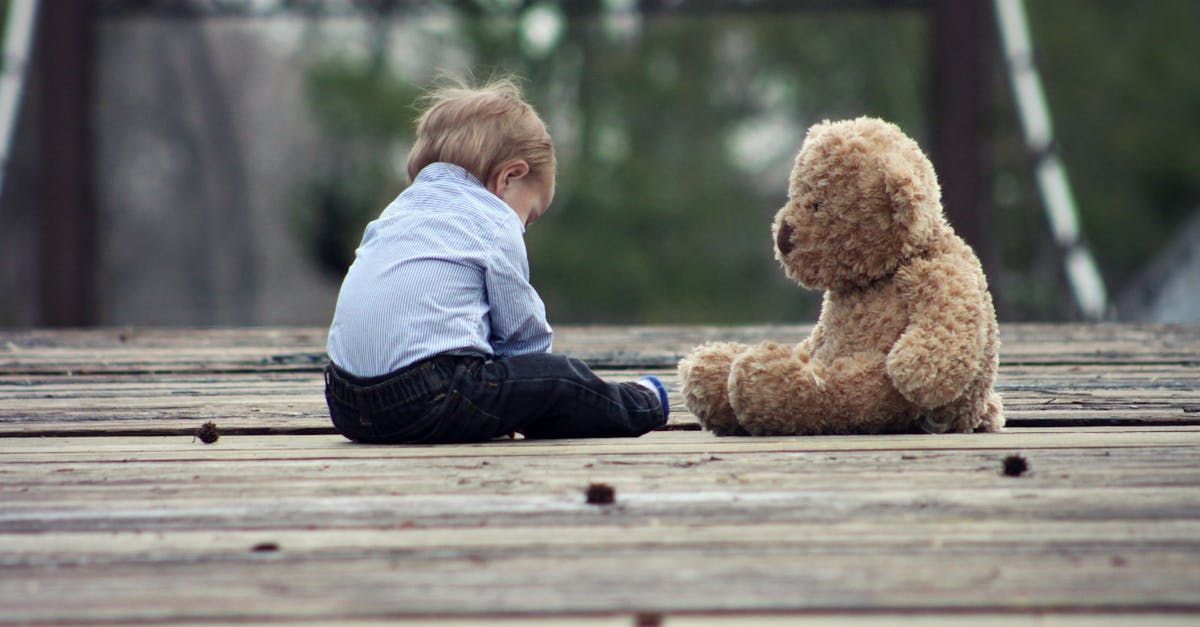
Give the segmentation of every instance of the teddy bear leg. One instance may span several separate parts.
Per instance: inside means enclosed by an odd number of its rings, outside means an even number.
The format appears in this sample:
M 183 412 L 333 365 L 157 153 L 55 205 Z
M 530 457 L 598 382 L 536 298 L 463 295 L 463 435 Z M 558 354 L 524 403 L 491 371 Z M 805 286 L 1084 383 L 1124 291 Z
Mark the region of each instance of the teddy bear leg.
M 859 352 L 836 358 L 826 369 L 825 393 L 832 400 L 826 433 L 849 434 L 865 434 L 911 432 L 917 413 L 895 388 L 887 372 L 886 355 L 882 353 Z
M 735 358 L 747 350 L 747 345 L 731 342 L 714 342 L 699 346 L 679 362 L 678 370 L 682 385 L 682 391 L 688 410 L 696 416 L 703 427 L 712 431 L 717 435 L 747 435 L 738 423 L 728 399 L 728 384 L 731 365 Z
M 821 433 L 826 412 L 827 397 L 823 393 L 821 375 L 805 349 L 767 342 L 749 349 L 734 361 L 729 380 L 729 397 L 738 421 L 747 432 L 753 435 L 788 435 Z
M 885 354 L 865 352 L 842 356 L 827 364 L 812 360 L 803 347 L 793 350 L 789 347 L 767 346 L 753 349 L 735 362 L 731 376 L 731 402 L 741 424 L 753 435 L 816 434 L 864 434 L 911 431 L 917 414 L 896 389 L 887 374 Z

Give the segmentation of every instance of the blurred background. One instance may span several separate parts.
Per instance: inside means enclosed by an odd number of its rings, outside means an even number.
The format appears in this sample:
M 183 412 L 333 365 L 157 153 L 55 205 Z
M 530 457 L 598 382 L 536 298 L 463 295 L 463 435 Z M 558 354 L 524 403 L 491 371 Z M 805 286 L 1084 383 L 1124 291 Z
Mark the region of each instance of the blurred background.
M 0 124 L 7 124 L 0 191 L 0 326 L 328 324 L 340 281 L 365 226 L 404 186 L 403 166 L 412 139 L 413 101 L 443 72 L 480 79 L 511 73 L 523 78 L 528 96 L 549 123 L 559 154 L 558 194 L 549 214 L 526 234 L 533 276 L 553 322 L 678 323 L 802 322 L 815 320 L 820 296 L 787 282 L 773 259 L 769 220 L 785 199 L 787 175 L 806 128 L 821 119 L 873 115 L 895 121 L 925 148 L 938 168 L 947 215 L 984 261 L 1001 321 L 1099 319 L 1200 322 L 1200 1 L 1029 0 L 1015 27 L 990 0 L 578 0 L 464 0 L 437 2 L 390 0 L 6 0 Z

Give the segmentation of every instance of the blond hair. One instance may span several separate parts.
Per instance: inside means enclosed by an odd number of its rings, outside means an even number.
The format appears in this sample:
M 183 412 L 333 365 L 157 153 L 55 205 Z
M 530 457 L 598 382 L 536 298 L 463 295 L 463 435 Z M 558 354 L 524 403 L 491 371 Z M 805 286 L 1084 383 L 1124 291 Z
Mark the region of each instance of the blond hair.
M 517 159 L 523 159 L 529 164 L 532 175 L 541 177 L 554 172 L 556 161 L 553 144 L 543 122 L 531 105 L 524 101 L 519 87 L 513 79 L 504 78 L 491 81 L 480 87 L 471 87 L 461 82 L 437 89 L 421 99 L 426 106 L 416 123 L 416 140 L 409 154 L 407 172 L 410 184 L 424 167 L 435 162 L 451 163 L 464 168 L 486 185 L 505 164 Z

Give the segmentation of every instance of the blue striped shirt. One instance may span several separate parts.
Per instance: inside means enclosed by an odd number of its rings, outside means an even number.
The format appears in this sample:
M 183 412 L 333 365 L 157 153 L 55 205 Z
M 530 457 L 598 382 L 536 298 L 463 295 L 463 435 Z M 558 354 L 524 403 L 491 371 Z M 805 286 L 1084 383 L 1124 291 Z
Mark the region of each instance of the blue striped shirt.
M 463 349 L 503 357 L 550 351 L 552 335 L 542 300 L 529 282 L 529 266 L 523 238 L 524 226 L 514 210 L 461 167 L 437 162 L 424 168 L 409 187 L 368 225 L 340 290 L 326 346 L 332 363 L 361 378 L 384 375 L 440 353 Z

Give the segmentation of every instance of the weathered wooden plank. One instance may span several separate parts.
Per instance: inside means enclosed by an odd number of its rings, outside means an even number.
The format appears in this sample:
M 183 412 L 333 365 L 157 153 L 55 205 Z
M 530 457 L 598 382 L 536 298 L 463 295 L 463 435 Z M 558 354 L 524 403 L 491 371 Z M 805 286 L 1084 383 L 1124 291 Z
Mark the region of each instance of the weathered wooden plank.
M 353 445 L 334 435 L 271 437 L 227 435 L 239 431 L 270 433 L 329 431 L 319 388 L 323 329 L 34 331 L 0 334 L 0 434 L 177 430 L 176 437 L 2 438 L 0 449 L 0 622 L 208 622 L 302 620 L 342 623 L 383 618 L 535 621 L 631 621 L 639 611 L 668 624 L 779 624 L 795 617 L 907 619 L 934 616 L 1003 621 L 1030 612 L 1079 617 L 1175 617 L 1200 612 L 1200 429 L 1186 424 L 1200 413 L 1200 331 L 1195 327 L 1109 325 L 1005 325 L 1006 357 L 999 380 L 1011 424 L 1141 421 L 1175 426 L 1104 428 L 1013 428 L 1002 434 L 933 436 L 722 438 L 699 432 L 658 432 L 641 438 L 581 441 L 506 441 L 464 446 L 390 447 Z M 594 358 L 609 379 L 657 371 L 674 388 L 673 359 L 703 339 L 799 339 L 807 326 L 728 328 L 687 327 L 588 327 L 560 332 L 557 349 Z M 617 488 L 615 506 L 585 504 L 583 488 L 595 480 Z M 227 434 L 211 446 L 185 436 L 205 418 L 221 423 Z M 1018 451 L 1031 466 L 1021 477 L 1003 476 L 1000 461 Z
M 66 567 L 53 563 L 9 567 L 0 583 L 0 598 L 11 599 L 4 611 L 11 620 L 96 621 L 132 622 L 176 617 L 217 621 L 438 614 L 502 614 L 593 613 L 635 609 L 645 611 L 885 611 L 954 608 L 1142 610 L 1169 609 L 1196 611 L 1200 578 L 1194 548 L 1175 545 L 1106 546 L 1071 544 L 1048 550 L 1007 547 L 994 551 L 928 542 L 923 547 L 879 549 L 855 543 L 842 547 L 811 543 L 730 545 L 718 543 L 681 547 L 650 545 L 547 545 L 531 551 L 503 547 L 405 548 L 346 554 L 339 552 L 291 555 L 288 550 L 240 552 L 236 557 L 201 561 L 148 558 L 95 563 L 82 560 Z
M 159 394 L 203 393 L 207 390 L 258 392 L 283 388 L 312 391 L 321 387 L 321 375 L 313 372 L 252 371 L 237 373 L 149 373 L 72 375 L 42 374 L 20 375 L 0 375 L 0 399 L 52 397 L 59 395 L 89 393 L 98 396 L 115 396 L 114 385 L 126 388 L 120 394 L 136 391 Z M 1061 387 L 1090 389 L 1101 388 L 1194 389 L 1200 382 L 1200 367 L 1156 364 L 1057 365 L 1002 365 L 996 385 L 1003 391 L 1029 389 L 1049 389 Z M 641 375 L 643 371 L 613 370 L 597 367 L 597 373 L 615 380 L 629 380 Z M 651 368 L 644 371 L 674 380 L 674 368 Z
M 894 616 L 904 612 L 1200 611 L 1200 429 L 1112 429 L 1025 429 L 997 435 L 722 439 L 698 433 L 657 433 L 638 439 L 420 447 L 358 447 L 327 437 L 229 437 L 208 446 L 167 438 L 21 439 L 4 443 L 0 456 L 0 619 L 66 622 L 340 620 L 345 618 L 509 615 L 535 618 L 632 612 L 865 612 Z M 618 488 L 615 506 L 586 505 L 581 488 L 598 479 Z M 1032 472 L 1017 478 L 1000 475 L 999 459 L 1015 450 L 1027 456 Z
M 683 491 L 743 485 L 780 485 L 793 490 L 911 489 L 915 481 L 928 489 L 959 489 L 968 484 L 1013 489 L 1012 479 L 1000 476 L 1003 457 L 1020 450 L 1032 467 L 1015 485 L 1027 490 L 1059 486 L 1200 486 L 1193 447 L 1135 447 L 1122 449 L 1117 461 L 1109 448 L 866 450 L 843 452 L 664 453 L 650 454 L 607 452 L 578 456 L 530 455 L 491 456 L 485 448 L 470 458 L 400 458 L 388 455 L 352 458 L 288 456 L 272 459 L 198 459 L 162 460 L 147 452 L 119 460 L 94 460 L 70 450 L 38 460 L 0 465 L 0 494 L 8 504 L 51 497 L 107 498 L 111 495 L 134 498 L 186 495 L 220 498 L 227 492 L 211 488 L 234 484 L 240 496 L 365 496 L 379 493 L 379 477 L 386 477 L 386 495 L 435 494 L 440 491 L 489 495 L 541 490 L 549 494 L 575 494 L 593 480 L 603 480 L 624 489 L 652 484 L 657 488 Z M 687 472 L 674 472 L 674 468 L 692 468 Z
M 271 454 L 253 451 L 164 456 L 162 450 L 140 445 L 101 448 L 92 453 L 74 449 L 12 451 L 5 454 L 0 474 L 6 480 L 0 491 L 16 504 L 35 486 L 37 499 L 51 489 L 77 494 L 102 485 L 107 493 L 156 485 L 159 496 L 186 493 L 205 494 L 213 484 L 240 495 L 263 489 L 271 497 L 321 483 L 340 495 L 368 494 L 378 490 L 377 477 L 387 475 L 390 494 L 408 494 L 446 488 L 495 494 L 499 485 L 504 493 L 547 486 L 572 492 L 593 479 L 620 480 L 624 487 L 649 483 L 681 491 L 706 483 L 711 487 L 731 482 L 735 485 L 762 480 L 794 488 L 819 489 L 857 489 L 868 482 L 874 488 L 902 489 L 915 479 L 938 488 L 957 488 L 965 484 L 1012 487 L 1007 476 L 996 481 L 1004 456 L 1020 450 L 1033 467 L 1021 480 L 1020 487 L 1126 485 L 1125 470 L 1132 472 L 1137 485 L 1177 486 L 1198 484 L 1195 446 L 1129 446 L 1121 449 L 1120 463 L 1110 458 L 1116 448 L 1025 448 L 971 449 L 925 448 L 855 450 L 851 448 L 764 452 L 760 447 L 711 453 L 655 447 L 649 451 L 625 450 L 612 446 L 569 455 L 527 454 L 492 454 L 492 449 L 452 450 L 453 456 L 405 456 L 406 451 L 374 450 L 306 449 L 279 447 Z M 191 482 L 207 484 L 194 490 L 184 485 Z M 530 479 L 527 473 L 543 473 L 547 476 Z
M 323 328 L 262 328 L 258 329 L 109 329 L 90 331 L 0 331 L 0 374 L 76 373 L 292 371 L 317 371 L 325 363 Z M 1002 362 L 1014 365 L 1032 363 L 1065 364 L 1131 363 L 1197 365 L 1200 361 L 1200 325 L 1059 325 L 1015 324 L 1002 326 Z M 669 326 L 565 326 L 556 335 L 556 350 L 582 358 L 600 368 L 647 368 L 670 367 L 697 344 L 714 340 L 795 342 L 808 335 L 810 325 L 761 325 L 736 327 Z
M 17 348 L 55 348 L 60 347 L 105 348 L 123 346 L 139 346 L 155 348 L 173 348 L 203 346 L 222 347 L 264 347 L 323 346 L 326 329 L 314 327 L 175 328 L 145 328 L 0 330 L 0 343 L 11 343 Z M 739 338 L 749 342 L 771 339 L 777 335 L 788 341 L 808 333 L 810 324 L 779 325 L 704 326 L 700 325 L 561 325 L 556 327 L 558 338 L 577 346 L 607 348 L 635 345 L 684 343 Z M 1047 341 L 1088 342 L 1141 342 L 1153 345 L 1200 342 L 1200 327 L 1193 325 L 1110 323 L 1005 323 L 1001 326 L 1003 342 L 1014 345 L 1043 343 Z
M 217 422 L 230 433 L 253 434 L 278 433 L 330 433 L 319 374 L 308 372 L 264 372 L 190 374 L 18 375 L 0 375 L 0 435 L 68 435 L 88 433 L 117 433 L 159 435 L 187 433 L 209 419 Z M 1200 367 L 1134 364 L 1113 366 L 1002 366 L 997 386 L 1005 398 L 1007 416 L 1013 426 L 1084 424 L 1200 424 Z M 679 383 L 673 370 L 598 370 L 600 375 L 613 380 L 628 380 L 645 372 L 660 375 L 674 393 L 673 424 L 676 428 L 698 428 L 694 417 L 687 413 L 678 394 Z
M 847 625 L 871 626 L 876 625 L 970 625 L 980 627 L 1034 623 L 1046 627 L 1078 627 L 1100 625 L 1193 625 L 1196 620 L 1195 614 L 1185 613 L 1162 613 L 1134 611 L 1128 608 L 1109 614 L 1079 612 L 1037 612 L 1036 619 L 1026 614 L 1015 613 L 979 612 L 959 608 L 935 613 L 921 611 L 865 614 L 852 612 L 833 613 L 807 612 L 801 615 L 789 614 L 721 614 L 706 616 L 667 614 L 662 624 L 668 627 L 781 627 L 800 624 L 811 627 L 825 627 Z
M 382 622 L 391 625 L 417 625 L 423 627 L 523 627 L 527 626 L 582 627 L 790 627 L 799 624 L 811 627 L 841 627 L 847 625 L 867 626 L 908 624 L 937 626 L 970 624 L 982 627 L 1030 624 L 1031 616 L 1026 612 L 991 609 L 984 611 L 954 608 L 940 611 L 901 610 L 866 614 L 850 611 L 758 612 L 723 611 L 703 613 L 670 612 L 607 612 L 599 615 L 561 614 L 549 616 L 514 614 L 482 618 L 457 615 L 425 615 L 415 618 L 409 617 L 363 618 L 344 616 L 323 620 L 293 619 L 286 624 L 320 625 L 378 625 Z M 1119 625 L 1160 625 L 1165 627 L 1194 625 L 1197 617 L 1187 612 L 1142 611 L 1135 608 L 1126 608 L 1114 613 L 1083 612 L 1078 610 L 1042 611 L 1036 612 L 1036 624 L 1045 627 L 1089 627 Z M 198 623 L 170 621 L 177 625 L 192 625 Z
M 443 458 L 379 458 L 163 460 L 147 455 L 129 457 L 129 461 L 89 460 L 55 454 L 35 463 L 0 463 L 1 530 L 11 533 L 117 530 L 161 531 L 185 529 L 307 529 L 313 526 L 413 528 L 452 527 L 558 526 L 578 524 L 764 524 L 771 521 L 793 524 L 849 524 L 878 518 L 887 526 L 897 513 L 904 513 L 905 526 L 939 520 L 1009 522 L 1119 522 L 1131 524 L 1200 519 L 1200 469 L 1195 465 L 1196 447 L 1022 450 L 1031 469 L 1019 479 L 1002 475 L 1002 458 L 1012 451 L 900 451 L 688 454 Z M 597 509 L 584 503 L 584 487 L 599 480 L 616 488 L 618 507 Z
M 315 383 L 304 387 L 281 386 L 277 389 L 263 388 L 256 390 L 221 390 L 225 386 L 136 389 L 115 384 L 101 395 L 83 390 L 0 401 L 0 410 L 5 411 L 2 422 L 21 422 L 42 418 L 77 418 L 81 420 L 168 417 L 209 417 L 254 413 L 284 417 L 326 413 L 321 387 Z M 1088 411 L 1127 410 L 1158 411 L 1164 418 L 1191 413 L 1200 413 L 1200 390 L 1165 390 L 1153 388 L 1056 388 L 1040 386 L 1026 390 L 1011 390 L 1004 396 L 1007 413 L 1031 409 Z M 673 404 L 675 411 L 685 409 Z
M 158 410 L 126 411 L 112 417 L 98 416 L 95 411 L 26 413 L 0 421 L 0 438 L 27 437 L 66 437 L 119 435 L 136 436 L 176 436 L 191 437 L 204 422 L 213 421 L 225 435 L 314 435 L 335 433 L 320 401 L 313 401 L 309 404 L 279 408 L 268 405 L 258 405 L 248 410 L 240 405 L 230 407 L 214 404 L 171 414 Z M 1200 419 L 1195 411 L 1170 405 L 1131 408 L 1122 402 L 1109 407 L 1089 407 L 1077 404 L 1064 405 L 1060 408 L 1036 404 L 1026 407 L 1009 407 L 1006 412 L 1010 427 L 1131 426 L 1166 427 L 1196 426 Z M 700 427 L 694 416 L 676 407 L 667 430 L 699 431 Z
M 76 398 L 91 399 L 139 397 L 238 395 L 242 396 L 310 394 L 319 394 L 322 388 L 321 375 L 314 373 L 229 373 L 216 375 L 190 375 L 170 374 L 156 375 L 0 376 L 0 407 L 16 407 L 18 401 L 28 401 Z M 1021 395 L 1078 391 L 1093 391 L 1098 394 L 1130 392 L 1136 395 L 1157 394 L 1168 396 L 1188 396 L 1196 393 L 1200 378 L 1200 368 L 1169 372 L 1156 370 L 1149 372 L 1125 371 L 1134 367 L 1105 367 L 1103 374 L 1083 372 L 1057 372 L 1052 368 L 1012 372 L 1002 369 L 997 384 L 998 390 L 1014 398 Z M 657 374 L 676 392 L 680 386 L 674 370 L 652 369 L 636 372 L 596 369 L 598 374 L 614 381 L 627 381 L 644 374 Z
M 332 533 L 324 529 L 277 527 L 258 529 L 76 531 L 72 532 L 0 534 L 5 551 L 0 562 L 6 568 L 57 564 L 65 568 L 79 563 L 120 565 L 131 561 L 196 562 L 206 559 L 241 560 L 258 545 L 271 544 L 294 559 L 321 557 L 332 552 L 366 557 L 369 553 L 448 549 L 501 549 L 510 550 L 636 548 L 641 546 L 680 549 L 717 545 L 734 548 L 768 545 L 791 548 L 819 547 L 847 552 L 860 548 L 882 551 L 907 551 L 927 549 L 971 550 L 987 553 L 1017 551 L 1027 552 L 1065 550 L 1070 547 L 1105 546 L 1135 550 L 1146 544 L 1196 551 L 1200 536 L 1200 521 L 1163 521 L 1149 526 L 1143 521 L 1101 521 L 1005 520 L 983 521 L 919 520 L 893 530 L 884 521 L 812 522 L 756 522 L 703 524 L 679 524 L 663 521 L 653 525 L 631 524 L 625 519 L 621 525 L 584 522 L 575 525 L 458 527 L 344 528 Z
M 987 450 L 1085 448 L 1196 447 L 1200 441 L 1200 427 L 1138 427 L 1115 428 L 1014 428 L 1001 433 L 979 434 L 761 437 L 757 438 L 717 437 L 706 432 L 660 431 L 637 438 L 605 438 L 582 440 L 500 440 L 484 443 L 453 445 L 412 446 L 355 444 L 333 435 L 280 438 L 271 436 L 226 436 L 213 445 L 204 445 L 185 436 L 170 438 L 123 437 L 24 439 L 6 440 L 0 448 L 0 463 L 49 461 L 54 458 L 117 462 L 158 460 L 263 459 L 314 459 L 366 457 L 389 458 L 450 458 L 465 457 L 636 454 L 656 455 L 665 453 L 696 454 L 826 451 L 923 450 Z
M 1194 380 L 1197 375 L 1197 366 L 1183 364 L 1125 363 L 1085 364 L 1012 364 L 1001 362 L 1000 377 L 1018 381 L 1029 379 L 1045 379 L 1064 382 L 1081 381 L 1105 382 L 1138 381 L 1162 381 L 1167 383 Z M 185 380 L 198 381 L 241 380 L 248 377 L 269 381 L 313 380 L 317 375 L 316 371 L 291 372 L 263 369 L 244 372 L 214 373 L 165 372 L 155 373 L 134 372 L 128 373 L 75 373 L 68 375 L 58 373 L 6 374 L 0 373 L 0 380 L 5 387 L 57 382 L 63 384 L 96 382 L 108 380 L 126 380 L 147 382 Z M 599 367 L 594 370 L 616 377 L 633 377 L 639 373 L 622 369 Z M 647 368 L 653 372 L 673 372 L 674 364 L 662 367 Z

